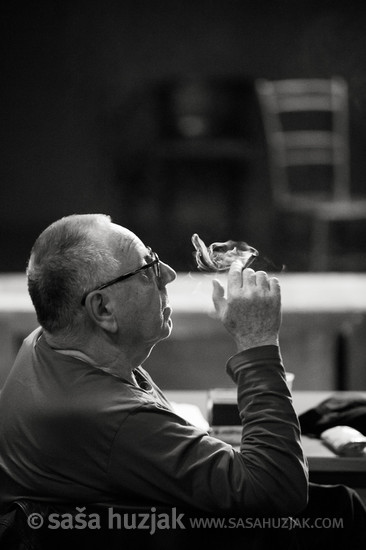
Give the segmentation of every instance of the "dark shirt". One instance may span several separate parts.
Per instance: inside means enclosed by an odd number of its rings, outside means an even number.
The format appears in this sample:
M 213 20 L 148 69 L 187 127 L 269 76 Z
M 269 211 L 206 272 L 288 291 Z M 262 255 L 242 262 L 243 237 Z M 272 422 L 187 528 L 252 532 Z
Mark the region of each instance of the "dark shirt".
M 262 346 L 239 353 L 228 360 L 227 371 L 238 387 L 238 403 L 243 426 L 240 452 L 177 415 L 164 395 L 142 367 L 137 368 L 138 385 L 109 374 L 77 358 L 59 353 L 48 346 L 41 329 L 37 329 L 24 342 L 0 396 L 0 456 L 1 502 L 5 503 L 21 497 L 49 500 L 89 502 L 140 501 L 162 504 L 192 506 L 206 511 L 241 510 L 248 514 L 294 514 L 306 506 L 307 488 L 307 464 L 302 452 L 298 420 L 292 405 L 279 350 L 276 346 Z

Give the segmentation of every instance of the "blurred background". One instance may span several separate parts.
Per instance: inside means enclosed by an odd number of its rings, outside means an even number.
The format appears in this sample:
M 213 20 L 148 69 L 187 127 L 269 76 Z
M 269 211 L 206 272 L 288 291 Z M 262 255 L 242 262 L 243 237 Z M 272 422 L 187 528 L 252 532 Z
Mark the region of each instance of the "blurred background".
M 133 230 L 181 274 L 176 285 L 171 285 L 174 328 L 172 337 L 158 346 L 146 364 L 162 388 L 204 389 L 232 384 L 223 367 L 235 348 L 233 343 L 218 321 L 207 315 L 211 289 L 204 275 L 196 281 L 191 235 L 196 232 L 208 244 L 229 239 L 246 241 L 276 263 L 285 264 L 287 275 L 283 279 L 284 314 L 281 347 L 287 369 L 296 373 L 294 389 L 361 389 L 366 387 L 365 350 L 366 310 L 365 291 L 366 183 L 366 10 L 363 2 L 344 0 L 104 0 L 96 1 L 64 0 L 21 4 L 9 2 L 1 6 L 2 65 L 1 69 L 0 244 L 1 299 L 0 332 L 0 386 L 25 335 L 37 325 L 26 291 L 24 272 L 31 246 L 40 232 L 54 220 L 72 213 L 102 212 L 111 215 L 114 221 Z M 358 197 L 350 208 L 342 203 L 323 212 L 330 226 L 319 219 L 320 243 L 326 236 L 333 263 L 314 261 L 314 227 L 310 222 L 312 206 L 306 215 L 280 213 L 274 199 L 269 156 L 270 147 L 256 86 L 259 79 L 330 79 L 336 75 L 345 81 L 348 93 L 347 166 L 351 196 Z M 319 181 L 305 175 L 305 183 Z
M 297 216 L 277 222 L 269 180 L 266 143 L 254 82 L 263 77 L 270 79 L 343 76 L 349 86 L 351 187 L 354 193 L 365 196 L 366 90 L 366 12 L 362 2 L 311 0 L 232 0 L 92 1 L 66 0 L 24 4 L 7 2 L 1 9 L 2 73 L 1 99 L 0 218 L 0 271 L 23 271 L 31 245 L 41 230 L 57 218 L 71 213 L 104 212 L 136 232 L 180 272 L 194 269 L 190 236 L 196 231 L 207 243 L 231 239 L 245 240 L 266 255 L 278 258 L 291 271 L 309 271 L 310 231 L 308 222 Z M 365 271 L 366 262 L 362 247 L 366 231 L 365 220 L 332 228 L 335 251 L 355 247 L 352 263 L 339 262 L 338 270 Z

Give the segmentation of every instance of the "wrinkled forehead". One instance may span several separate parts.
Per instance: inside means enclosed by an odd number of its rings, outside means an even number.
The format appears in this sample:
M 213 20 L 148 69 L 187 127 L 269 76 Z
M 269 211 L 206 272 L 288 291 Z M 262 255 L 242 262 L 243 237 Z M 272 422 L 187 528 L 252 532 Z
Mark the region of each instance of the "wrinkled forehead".
M 112 223 L 110 227 L 112 231 L 116 258 L 120 260 L 122 265 L 128 268 L 134 269 L 144 264 L 146 260 L 150 257 L 150 252 L 146 245 L 131 231 L 119 225 Z

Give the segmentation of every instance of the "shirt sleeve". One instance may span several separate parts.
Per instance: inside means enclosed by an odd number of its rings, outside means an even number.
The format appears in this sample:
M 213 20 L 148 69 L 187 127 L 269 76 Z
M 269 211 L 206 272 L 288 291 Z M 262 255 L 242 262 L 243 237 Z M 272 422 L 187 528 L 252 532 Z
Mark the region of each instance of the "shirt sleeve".
M 292 515 L 302 510 L 307 504 L 308 479 L 307 464 L 302 452 L 298 419 L 293 409 L 291 396 L 285 380 L 285 373 L 278 348 L 274 346 L 263 346 L 241 352 L 230 359 L 227 365 L 227 371 L 238 387 L 238 405 L 243 428 L 240 451 L 192 425 L 164 406 L 145 404 L 129 414 L 122 424 L 115 438 L 111 452 L 108 471 L 109 481 L 116 495 L 120 494 L 141 497 L 155 505 L 162 504 L 192 507 L 207 511 L 241 511 L 247 514 L 266 515 L 271 514 Z

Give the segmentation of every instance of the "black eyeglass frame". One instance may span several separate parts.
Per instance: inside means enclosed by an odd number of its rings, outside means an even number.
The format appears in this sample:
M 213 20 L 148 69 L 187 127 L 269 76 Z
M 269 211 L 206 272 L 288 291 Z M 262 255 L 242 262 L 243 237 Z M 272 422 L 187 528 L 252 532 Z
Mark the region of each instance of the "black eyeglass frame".
M 86 292 L 83 296 L 81 301 L 81 305 L 85 306 L 86 296 L 92 292 L 102 290 L 108 287 L 135 275 L 142 271 L 155 266 L 154 271 L 155 275 L 159 282 L 160 278 L 160 260 L 157 254 L 148 248 L 149 252 L 153 258 L 152 262 L 147 263 L 133 271 L 117 277 L 93 289 Z

